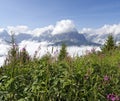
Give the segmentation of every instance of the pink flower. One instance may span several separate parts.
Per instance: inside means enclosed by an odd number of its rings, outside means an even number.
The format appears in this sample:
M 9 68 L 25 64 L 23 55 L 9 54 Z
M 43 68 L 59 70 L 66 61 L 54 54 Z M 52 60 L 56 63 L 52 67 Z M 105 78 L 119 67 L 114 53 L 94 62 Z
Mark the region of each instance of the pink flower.
M 105 77 L 104 75 L 104 81 L 108 81 L 109 79 L 110 78 L 106 75 Z
M 120 97 L 118 96 L 116 96 L 116 101 L 119 101 L 120 99 Z
M 108 100 L 113 101 L 119 101 L 120 100 L 119 96 L 116 95 L 112 93 L 113 94 L 108 94 L 107 97 Z
M 23 47 L 22 50 L 23 52 L 27 50 L 25 48 L 24 49 Z

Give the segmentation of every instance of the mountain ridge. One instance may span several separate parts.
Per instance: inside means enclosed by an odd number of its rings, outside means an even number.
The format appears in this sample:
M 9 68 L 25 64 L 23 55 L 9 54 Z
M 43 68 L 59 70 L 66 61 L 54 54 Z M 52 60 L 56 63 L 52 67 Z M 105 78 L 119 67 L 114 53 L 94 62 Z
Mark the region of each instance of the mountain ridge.
M 48 44 L 54 46 L 58 45 L 57 46 L 62 44 L 63 43 L 64 43 L 69 46 L 74 46 L 89 45 L 96 45 L 94 46 L 99 45 L 101 44 L 98 44 L 86 39 L 86 37 L 82 34 L 81 34 L 76 31 L 72 31 L 70 32 L 62 33 L 53 35 L 50 33 L 44 33 L 38 36 L 35 36 L 31 34 L 25 33 L 20 33 L 16 35 L 15 33 L 15 38 L 17 43 L 21 43 L 22 41 L 27 40 L 42 42 L 45 41 L 49 43 L 53 43 L 52 44 Z M 0 33 L 0 39 L 4 40 L 5 41 L 10 41 L 10 34 L 5 30 L 1 32 Z

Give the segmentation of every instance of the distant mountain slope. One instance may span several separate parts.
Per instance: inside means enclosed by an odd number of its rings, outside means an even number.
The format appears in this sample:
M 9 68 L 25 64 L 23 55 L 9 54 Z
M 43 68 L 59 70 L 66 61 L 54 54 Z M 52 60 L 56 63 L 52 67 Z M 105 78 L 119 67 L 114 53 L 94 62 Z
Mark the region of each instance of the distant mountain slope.
M 86 39 L 83 34 L 79 34 L 76 30 L 75 32 L 71 32 L 67 33 L 59 34 L 53 36 L 51 42 L 53 42 L 53 45 L 61 45 L 61 43 L 64 43 L 68 46 L 74 46 L 87 45 L 98 45 L 87 40 Z
M 93 34 L 87 33 L 82 34 L 85 36 L 87 40 L 92 42 L 100 44 L 104 44 L 105 41 L 108 35 L 109 34 L 101 34 L 103 35 L 94 33 Z
M 19 43 L 20 43 L 25 40 L 29 40 L 33 41 L 32 40 L 40 42 L 44 42 L 45 41 L 49 43 L 53 43 L 48 45 L 55 45 L 53 46 L 58 45 L 62 45 L 60 44 L 64 43 L 68 46 L 73 46 L 88 45 L 99 45 L 99 44 L 92 42 L 90 41 L 92 40 L 87 40 L 83 34 L 80 34 L 76 31 L 72 31 L 70 32 L 57 34 L 53 35 L 50 33 L 44 33 L 38 36 L 35 36 L 31 34 L 24 33 L 20 33 L 16 35 L 15 36 L 16 42 Z M 10 41 L 10 37 L 9 33 L 5 30 L 1 32 L 0 33 L 0 39 L 4 40 L 5 41 Z
M 15 36 L 17 43 L 19 43 L 24 40 L 28 40 L 32 39 L 32 35 L 24 33 L 19 33 L 21 34 L 15 35 Z
M 103 45 L 105 42 L 109 34 L 110 35 L 109 33 L 100 34 L 94 33 L 93 34 L 87 33 L 82 34 L 84 35 L 87 40 L 91 42 L 96 43 Z M 119 43 L 120 41 L 120 33 L 116 34 L 112 34 L 114 38 L 114 40 L 117 42 L 115 43 Z
M 4 30 L 0 32 L 0 38 L 1 40 L 6 41 L 10 40 L 10 36 L 6 30 Z
M 81 33 L 85 36 L 88 41 L 91 41 L 95 43 L 104 44 L 106 39 L 107 39 L 108 35 L 111 34 L 112 34 L 112 35 L 114 38 L 116 42 L 116 43 L 120 42 L 120 24 L 116 24 L 110 25 L 105 24 L 105 25 L 99 28 L 84 28 L 78 32 Z

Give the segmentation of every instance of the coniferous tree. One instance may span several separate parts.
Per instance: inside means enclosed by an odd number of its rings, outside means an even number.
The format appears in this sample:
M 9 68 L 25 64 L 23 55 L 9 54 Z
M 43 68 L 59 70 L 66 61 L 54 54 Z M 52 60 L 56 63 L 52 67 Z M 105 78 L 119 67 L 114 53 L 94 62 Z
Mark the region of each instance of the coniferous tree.
M 109 51 L 115 49 L 116 46 L 115 43 L 114 37 L 111 35 L 109 35 L 105 43 L 102 48 L 102 51 Z
M 66 46 L 63 42 L 59 55 L 58 58 L 60 61 L 66 58 L 64 57 L 67 57 L 67 53 Z

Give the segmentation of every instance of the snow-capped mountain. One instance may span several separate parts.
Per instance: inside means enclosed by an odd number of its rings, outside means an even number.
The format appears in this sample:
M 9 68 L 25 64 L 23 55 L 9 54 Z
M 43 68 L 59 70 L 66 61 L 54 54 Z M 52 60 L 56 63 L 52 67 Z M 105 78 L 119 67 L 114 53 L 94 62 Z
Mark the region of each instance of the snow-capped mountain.
M 111 35 L 113 36 L 116 43 L 119 43 L 120 41 L 120 33 L 115 34 L 111 33 L 106 33 L 102 34 L 96 33 L 91 34 L 89 33 L 83 33 L 83 34 L 88 41 L 99 44 L 103 45 L 105 43 L 108 36 Z
M 0 40 L 1 40 L 5 41 L 10 40 L 10 36 L 6 30 L 2 30 L 1 32 L 0 30 Z
M 25 33 L 20 33 L 16 35 L 15 36 L 16 41 L 18 44 L 25 40 L 28 40 L 42 42 L 46 42 L 50 43 L 49 46 L 51 45 L 54 46 L 52 45 L 56 46 L 57 44 L 57 46 L 62 44 L 63 43 L 64 43 L 68 46 L 73 46 L 88 45 L 99 45 L 97 44 L 96 44 L 90 41 L 90 40 L 88 41 L 83 34 L 80 34 L 76 31 L 70 31 L 72 32 L 61 33 L 53 35 L 50 33 L 46 33 L 48 34 L 44 33 L 39 35 L 40 36 L 35 36 L 31 34 Z M 0 32 L 0 39 L 4 40 L 2 41 L 6 41 L 10 42 L 10 34 L 5 30 L 2 32 Z
M 87 40 L 83 34 L 79 34 L 77 31 L 73 31 L 71 32 L 61 34 L 57 34 L 52 37 L 51 36 L 51 41 L 53 44 L 54 45 L 61 45 L 61 43 L 64 43 L 68 46 L 75 46 L 88 45 L 99 45 Z
M 88 41 L 89 41 L 103 45 L 105 42 L 105 41 L 107 38 L 109 34 L 98 34 L 94 33 L 92 34 L 88 33 L 84 33 L 84 35 Z
M 103 27 L 95 29 L 89 28 L 83 28 L 82 31 L 81 29 L 79 33 L 81 33 L 85 36 L 88 41 L 90 41 L 101 44 L 104 44 L 109 34 L 110 35 L 111 34 L 114 38 L 117 44 L 118 43 L 120 42 L 120 24 L 114 24 L 112 25 L 104 25 Z
M 82 50 L 87 50 L 88 48 L 91 49 L 93 45 L 94 46 L 96 47 L 98 44 L 88 41 L 83 34 L 79 34 L 78 31 L 68 31 L 70 32 L 66 32 L 57 34 L 52 34 L 52 32 L 47 33 L 43 33 L 36 36 L 36 35 L 29 33 L 31 34 L 27 33 L 19 33 L 15 34 L 15 39 L 17 43 L 18 44 L 20 49 L 23 49 L 21 48 L 26 47 L 27 51 L 31 54 L 29 55 L 33 55 L 34 53 L 37 49 L 37 48 L 41 47 L 41 51 L 40 51 L 42 55 L 46 53 L 47 53 L 47 51 L 51 52 L 53 45 L 54 47 L 54 52 L 56 49 L 60 49 L 61 44 L 64 43 L 68 46 L 69 53 L 72 55 L 79 54 L 79 55 L 83 54 Z M 10 44 L 9 42 L 11 41 L 11 37 L 10 33 L 6 30 L 2 30 L 4 31 L 0 31 L 0 49 L 1 47 L 0 54 L 0 61 L 3 61 L 0 64 L 1 65 L 2 65 L 9 49 L 10 49 Z M 87 47 L 90 45 L 91 45 L 91 47 Z M 87 46 L 86 47 L 86 48 L 83 47 Z
M 102 46 L 104 44 L 109 34 L 110 35 L 111 34 L 114 38 L 116 42 L 116 43 L 120 42 L 120 24 L 115 24 L 111 25 L 104 25 L 103 27 L 95 29 L 88 28 L 84 28 L 78 33 L 82 33 L 88 41 L 92 41 L 92 42 L 101 44 Z
M 68 46 L 69 52 L 70 54 L 74 54 L 74 52 L 77 54 L 81 54 L 84 52 L 81 50 L 81 46 L 83 50 L 92 49 L 90 48 L 96 47 L 96 48 L 104 44 L 109 34 L 112 34 L 117 42 L 120 42 L 120 24 L 110 25 L 106 25 L 102 27 L 97 29 L 85 28 L 81 30 L 78 33 L 78 31 L 73 22 L 74 21 L 68 20 L 57 21 L 56 25 L 51 25 L 41 28 L 29 29 L 29 27 L 27 26 L 11 26 L 4 28 L 0 28 L 0 49 L 1 47 L 0 54 L 0 58 L 6 59 L 5 58 L 5 54 L 6 56 L 8 49 L 9 51 L 9 43 L 11 39 L 10 32 L 13 31 L 15 35 L 15 38 L 17 43 L 20 47 L 20 49 L 24 47 L 26 47 L 29 53 L 34 54 L 34 52 L 40 45 L 41 49 L 42 49 L 40 54 L 46 53 L 46 48 L 50 51 L 53 46 L 57 48 L 55 49 L 60 49 L 61 44 L 64 43 Z M 100 49 L 101 48 L 97 49 L 100 50 Z

